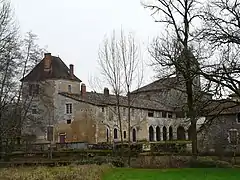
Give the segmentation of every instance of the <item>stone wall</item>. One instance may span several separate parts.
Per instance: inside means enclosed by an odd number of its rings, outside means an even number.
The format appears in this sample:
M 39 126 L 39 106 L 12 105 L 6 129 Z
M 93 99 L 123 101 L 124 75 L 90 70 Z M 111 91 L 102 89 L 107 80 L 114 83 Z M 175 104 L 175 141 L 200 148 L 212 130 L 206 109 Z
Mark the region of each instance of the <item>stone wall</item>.
M 232 114 L 228 115 L 221 115 L 213 119 L 210 125 L 204 129 L 202 133 L 199 136 L 199 149 L 203 151 L 211 151 L 221 153 L 225 151 L 232 151 L 232 147 L 229 142 L 229 130 L 234 129 L 238 130 L 238 134 L 240 134 L 240 124 L 237 123 L 236 118 L 236 114 Z M 238 144 L 238 150 L 240 153 L 240 147 Z

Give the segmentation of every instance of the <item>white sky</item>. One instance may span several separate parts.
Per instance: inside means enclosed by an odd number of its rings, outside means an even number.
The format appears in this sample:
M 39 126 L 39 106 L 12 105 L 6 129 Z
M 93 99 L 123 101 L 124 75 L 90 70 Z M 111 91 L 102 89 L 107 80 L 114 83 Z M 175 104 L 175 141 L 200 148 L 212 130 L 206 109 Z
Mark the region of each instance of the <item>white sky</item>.
M 97 69 L 98 49 L 105 35 L 110 35 L 113 29 L 120 31 L 122 25 L 125 32 L 134 32 L 136 35 L 136 39 L 141 43 L 144 60 L 148 61 L 147 47 L 151 41 L 161 30 L 161 26 L 157 23 L 155 23 L 149 12 L 141 6 L 140 0 L 11 0 L 14 11 L 21 29 L 21 34 L 31 30 L 34 33 L 38 35 L 39 39 L 38 43 L 42 46 L 47 46 L 48 51 L 52 53 L 52 55 L 59 56 L 68 65 L 73 62 L 75 73 L 88 87 L 89 76 L 98 75 L 99 73 Z M 145 68 L 145 83 L 148 83 L 153 80 L 154 73 L 151 67 Z

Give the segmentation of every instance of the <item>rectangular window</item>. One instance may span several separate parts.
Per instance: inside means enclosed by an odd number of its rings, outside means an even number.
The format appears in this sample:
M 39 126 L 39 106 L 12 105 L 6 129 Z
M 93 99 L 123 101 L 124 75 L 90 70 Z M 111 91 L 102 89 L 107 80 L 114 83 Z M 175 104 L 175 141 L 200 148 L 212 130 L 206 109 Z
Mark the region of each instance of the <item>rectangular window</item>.
M 37 107 L 36 106 L 32 106 L 32 114 L 37 114 Z
M 162 113 L 162 117 L 165 118 L 167 117 L 167 112 L 163 111 Z
M 237 129 L 230 129 L 229 132 L 229 142 L 233 145 L 237 145 L 238 143 L 238 133 Z
M 66 104 L 66 114 L 72 114 L 72 105 L 73 104 L 70 103 Z
M 168 118 L 172 118 L 172 113 L 170 112 L 168 112 Z
M 68 119 L 67 122 L 67 124 L 71 124 L 71 119 Z
M 102 107 L 102 112 L 104 112 L 104 107 Z
M 123 116 L 126 116 L 126 108 L 123 108 Z
M 115 105 L 114 110 L 116 113 L 117 111 L 117 107 Z
M 154 117 L 154 111 L 148 111 L 148 117 Z
M 159 111 L 154 112 L 156 113 L 156 117 L 159 118 L 161 117 L 161 112 Z
M 124 139 L 126 139 L 126 131 L 123 132 Z
M 72 91 L 72 86 L 70 85 L 68 85 L 68 92 L 71 93 Z

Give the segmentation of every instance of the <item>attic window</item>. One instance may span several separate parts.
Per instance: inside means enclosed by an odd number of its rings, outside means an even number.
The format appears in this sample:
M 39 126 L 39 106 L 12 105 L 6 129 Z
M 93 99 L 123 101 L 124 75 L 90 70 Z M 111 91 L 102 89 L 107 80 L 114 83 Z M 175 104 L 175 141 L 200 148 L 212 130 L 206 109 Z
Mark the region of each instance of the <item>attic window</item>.
M 170 112 L 168 112 L 168 118 L 172 118 L 172 113 Z
M 165 118 L 167 117 L 167 112 L 163 111 L 162 113 L 162 117 Z
M 71 93 L 72 91 L 72 86 L 70 85 L 68 85 L 68 92 Z
M 154 111 L 150 111 L 149 109 L 148 113 L 148 117 L 154 117 Z

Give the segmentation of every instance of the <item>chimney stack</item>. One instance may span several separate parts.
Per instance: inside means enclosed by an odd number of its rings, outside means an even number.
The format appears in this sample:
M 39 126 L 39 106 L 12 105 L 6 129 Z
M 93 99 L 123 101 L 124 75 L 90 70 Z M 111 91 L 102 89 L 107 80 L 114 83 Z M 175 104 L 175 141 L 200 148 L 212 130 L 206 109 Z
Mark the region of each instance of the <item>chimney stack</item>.
M 52 58 L 51 53 L 45 53 L 44 56 L 44 71 L 49 72 L 51 68 Z
M 109 90 L 106 86 L 104 89 L 104 94 L 105 96 L 109 96 Z
M 86 86 L 83 82 L 81 85 L 81 96 L 85 96 L 86 92 Z
M 71 77 L 75 76 L 74 75 L 74 65 L 72 64 L 69 65 L 70 73 Z

